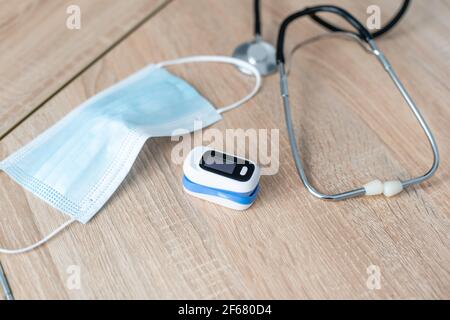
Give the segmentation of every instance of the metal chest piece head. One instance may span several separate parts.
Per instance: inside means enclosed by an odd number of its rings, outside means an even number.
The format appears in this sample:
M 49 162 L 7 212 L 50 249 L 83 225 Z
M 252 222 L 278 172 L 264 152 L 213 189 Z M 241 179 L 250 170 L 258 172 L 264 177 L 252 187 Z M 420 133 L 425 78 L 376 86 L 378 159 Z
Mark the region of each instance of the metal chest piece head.
M 262 40 L 258 35 L 254 40 L 242 44 L 237 47 L 233 53 L 233 57 L 246 61 L 252 65 L 264 76 L 271 74 L 275 72 L 277 68 L 276 61 L 276 52 L 274 47 L 269 43 Z M 245 74 L 249 74 L 248 70 L 241 68 L 238 69 Z

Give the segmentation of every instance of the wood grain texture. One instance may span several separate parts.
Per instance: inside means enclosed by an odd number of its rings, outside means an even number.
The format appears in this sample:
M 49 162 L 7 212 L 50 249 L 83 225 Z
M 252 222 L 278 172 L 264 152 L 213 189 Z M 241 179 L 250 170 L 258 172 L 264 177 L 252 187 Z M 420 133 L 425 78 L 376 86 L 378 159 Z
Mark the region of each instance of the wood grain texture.
M 228 128 L 280 129 L 280 168 L 276 175 L 262 177 L 260 196 L 249 210 L 239 213 L 184 195 L 181 186 L 182 167 L 170 160 L 175 143 L 165 138 L 148 140 L 123 184 L 93 220 L 86 225 L 76 224 L 48 244 L 28 254 L 1 258 L 16 298 L 269 298 L 450 298 L 449 209 L 450 202 L 449 163 L 450 78 L 449 1 L 426 1 L 415 1 L 407 15 L 398 27 L 378 42 L 422 110 L 439 143 L 442 159 L 441 167 L 430 181 L 389 199 L 381 197 L 361 198 L 334 203 L 315 199 L 303 187 L 297 176 L 290 152 L 283 116 L 277 76 L 267 77 L 257 97 L 241 108 L 224 115 L 224 120 L 212 127 L 223 132 Z M 380 66 L 354 43 L 332 38 L 305 48 L 295 56 L 289 84 L 298 139 L 310 177 L 320 190 L 335 192 L 363 184 L 375 178 L 385 179 L 402 178 L 423 173 L 431 163 L 431 154 L 423 133 Z M 150 63 L 195 54 L 230 54 L 236 45 L 248 39 L 252 31 L 250 1 L 232 0 L 228 1 L 185 0 L 173 2 L 53 98 L 0 142 L 0 158 L 4 158 L 42 132 L 87 98 Z M 0 177 L 0 246 L 18 247 L 37 240 L 67 218 L 18 186 L 2 173 Z M 169 69 L 186 79 L 217 106 L 225 105 L 244 95 L 252 86 L 251 80 L 225 65 L 205 64 L 173 67 Z M 263 35 L 274 43 L 278 24 L 289 12 L 320 1 L 263 1 Z M 367 4 L 377 3 L 387 12 L 393 12 L 397 4 L 392 1 L 334 1 L 364 19 Z M 291 26 L 287 48 L 311 35 L 319 33 L 321 28 L 306 20 Z M 381 271 L 381 290 L 369 290 L 366 285 L 369 265 L 378 265 Z M 67 268 L 72 265 L 80 266 L 82 281 L 81 290 L 69 290 Z M 245 150 L 235 150 L 244 156 Z
M 0 6 L 0 138 L 35 109 L 103 52 L 110 47 L 141 21 L 145 19 L 161 6 L 166 1 L 162 0 L 134 0 L 130 1 L 114 0 L 79 0 L 75 1 L 41 0 L 23 0 L 19 1 L 1 0 Z M 71 30 L 66 27 L 66 21 L 69 16 L 66 12 L 68 5 L 79 5 L 81 12 L 81 30 Z

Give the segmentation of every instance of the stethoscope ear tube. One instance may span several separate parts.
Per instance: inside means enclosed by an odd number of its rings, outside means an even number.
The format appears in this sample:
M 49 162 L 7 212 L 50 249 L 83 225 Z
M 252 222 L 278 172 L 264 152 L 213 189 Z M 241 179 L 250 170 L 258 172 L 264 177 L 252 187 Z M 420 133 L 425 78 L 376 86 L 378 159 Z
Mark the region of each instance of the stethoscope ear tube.
M 372 33 L 371 34 L 372 38 L 376 38 L 382 35 L 392 29 L 398 22 L 403 16 L 406 12 L 410 4 L 411 0 L 404 0 L 402 5 L 398 11 L 390 21 L 380 29 Z M 317 23 L 328 30 L 334 32 L 349 32 L 346 30 L 342 29 L 323 19 L 315 14 L 311 14 L 310 17 Z
M 321 12 L 327 12 L 336 14 L 340 16 L 348 22 L 357 32 L 356 34 L 362 39 L 367 42 L 373 39 L 370 33 L 355 17 L 345 10 L 339 7 L 335 6 L 327 5 L 319 6 L 306 8 L 300 11 L 294 13 L 288 16 L 281 24 L 279 30 L 277 44 L 277 51 L 276 55 L 278 63 L 285 63 L 284 50 L 285 34 L 290 23 L 302 17 L 307 16 Z
M 278 69 L 280 77 L 280 89 L 283 102 L 286 123 L 291 150 L 298 174 L 302 182 L 309 192 L 318 198 L 328 200 L 341 200 L 364 195 L 374 195 L 383 194 L 388 197 L 398 194 L 406 187 L 420 183 L 430 178 L 436 171 L 439 165 L 439 153 L 437 144 L 431 131 L 420 111 L 399 79 L 385 56 L 378 48 L 369 32 L 357 20 L 344 10 L 333 6 L 320 6 L 318 7 L 308 8 L 293 14 L 284 20 L 280 28 L 277 46 L 277 53 Z M 408 106 L 413 113 L 423 130 L 427 138 L 433 153 L 433 162 L 431 168 L 423 175 L 405 180 L 395 180 L 383 182 L 379 180 L 374 180 L 359 188 L 336 194 L 327 194 L 319 192 L 309 181 L 304 169 L 300 153 L 297 144 L 291 116 L 291 109 L 289 100 L 288 83 L 287 74 L 285 70 L 285 61 L 283 52 L 284 38 L 288 25 L 294 20 L 303 16 L 311 14 L 313 12 L 333 12 L 343 17 L 353 26 L 358 30 L 359 37 L 367 43 L 371 53 L 375 56 L 388 74 L 403 97 Z M 323 37 L 316 37 L 317 40 Z M 304 43 L 311 43 L 312 41 Z

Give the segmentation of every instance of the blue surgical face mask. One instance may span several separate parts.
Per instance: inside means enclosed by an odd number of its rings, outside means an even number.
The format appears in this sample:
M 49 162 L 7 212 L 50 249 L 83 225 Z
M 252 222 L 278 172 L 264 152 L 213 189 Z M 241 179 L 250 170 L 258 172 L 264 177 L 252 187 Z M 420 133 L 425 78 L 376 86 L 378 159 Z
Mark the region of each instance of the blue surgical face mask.
M 86 223 L 96 214 L 115 191 L 128 173 L 146 140 L 151 137 L 171 136 L 176 130 L 194 131 L 194 123 L 201 123 L 204 128 L 222 119 L 220 113 L 237 107 L 252 97 L 260 87 L 260 77 L 258 71 L 247 63 L 229 57 L 197 56 L 170 61 L 147 67 L 91 98 L 75 109 L 64 118 L 27 145 L 1 162 L 0 168 L 19 184 L 40 198 L 70 217 L 70 220 L 39 242 L 26 248 L 15 250 L 0 249 L 0 253 L 18 253 L 28 251 L 47 241 L 61 230 L 74 221 Z M 216 109 L 190 85 L 164 68 L 169 65 L 202 61 L 229 63 L 248 70 L 256 76 L 256 86 L 248 96 L 234 104 L 221 109 Z

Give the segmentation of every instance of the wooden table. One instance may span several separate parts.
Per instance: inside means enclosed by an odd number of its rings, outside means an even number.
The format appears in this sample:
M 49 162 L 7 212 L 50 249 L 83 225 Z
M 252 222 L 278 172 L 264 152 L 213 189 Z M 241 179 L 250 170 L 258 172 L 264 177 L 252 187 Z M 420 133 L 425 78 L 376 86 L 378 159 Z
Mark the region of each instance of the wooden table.
M 166 138 L 152 139 L 146 143 L 130 173 L 117 191 L 95 218 L 88 225 L 75 224 L 55 239 L 30 253 L 12 256 L 0 255 L 0 259 L 16 299 L 155 298 L 352 298 L 450 298 L 449 252 L 450 158 L 450 36 L 450 0 L 414 1 L 404 20 L 390 33 L 378 41 L 431 125 L 440 148 L 442 162 L 437 174 L 430 180 L 393 198 L 376 197 L 360 198 L 339 202 L 326 202 L 313 198 L 300 183 L 291 157 L 283 115 L 277 76 L 265 77 L 262 91 L 243 107 L 224 115 L 224 120 L 211 127 L 224 132 L 228 128 L 279 129 L 279 149 L 280 167 L 277 174 L 262 177 L 260 196 L 249 210 L 239 213 L 184 195 L 180 182 L 182 167 L 172 162 L 170 155 L 175 143 Z M 1 0 L 0 8 L 0 160 L 31 140 L 89 97 L 150 63 L 196 54 L 230 55 L 236 45 L 250 38 L 252 33 L 251 1 L 163 0 L 78 0 L 83 17 L 81 30 L 66 29 L 67 7 L 72 1 Z M 363 184 L 375 178 L 385 180 L 423 174 L 430 165 L 432 157 L 424 134 L 381 67 L 354 43 L 331 38 L 306 47 L 294 57 L 290 87 L 296 130 L 310 178 L 319 189 L 334 192 Z M 22 189 L 1 172 L 0 177 L 0 247 L 21 247 L 39 239 L 68 218 Z M 169 68 L 175 73 L 186 79 L 217 106 L 225 105 L 244 95 L 251 88 L 252 80 L 228 66 L 203 64 Z M 274 44 L 279 23 L 289 12 L 324 1 L 262 1 L 263 36 Z M 368 4 L 380 4 L 383 20 L 398 7 L 399 1 L 349 1 L 335 1 L 365 21 Z M 287 49 L 322 30 L 305 18 L 289 29 Z M 379 290 L 367 285 L 372 265 L 381 273 Z M 74 288 L 69 283 L 74 267 L 81 272 L 81 288 Z M 245 150 L 235 150 L 238 154 L 245 155 Z

